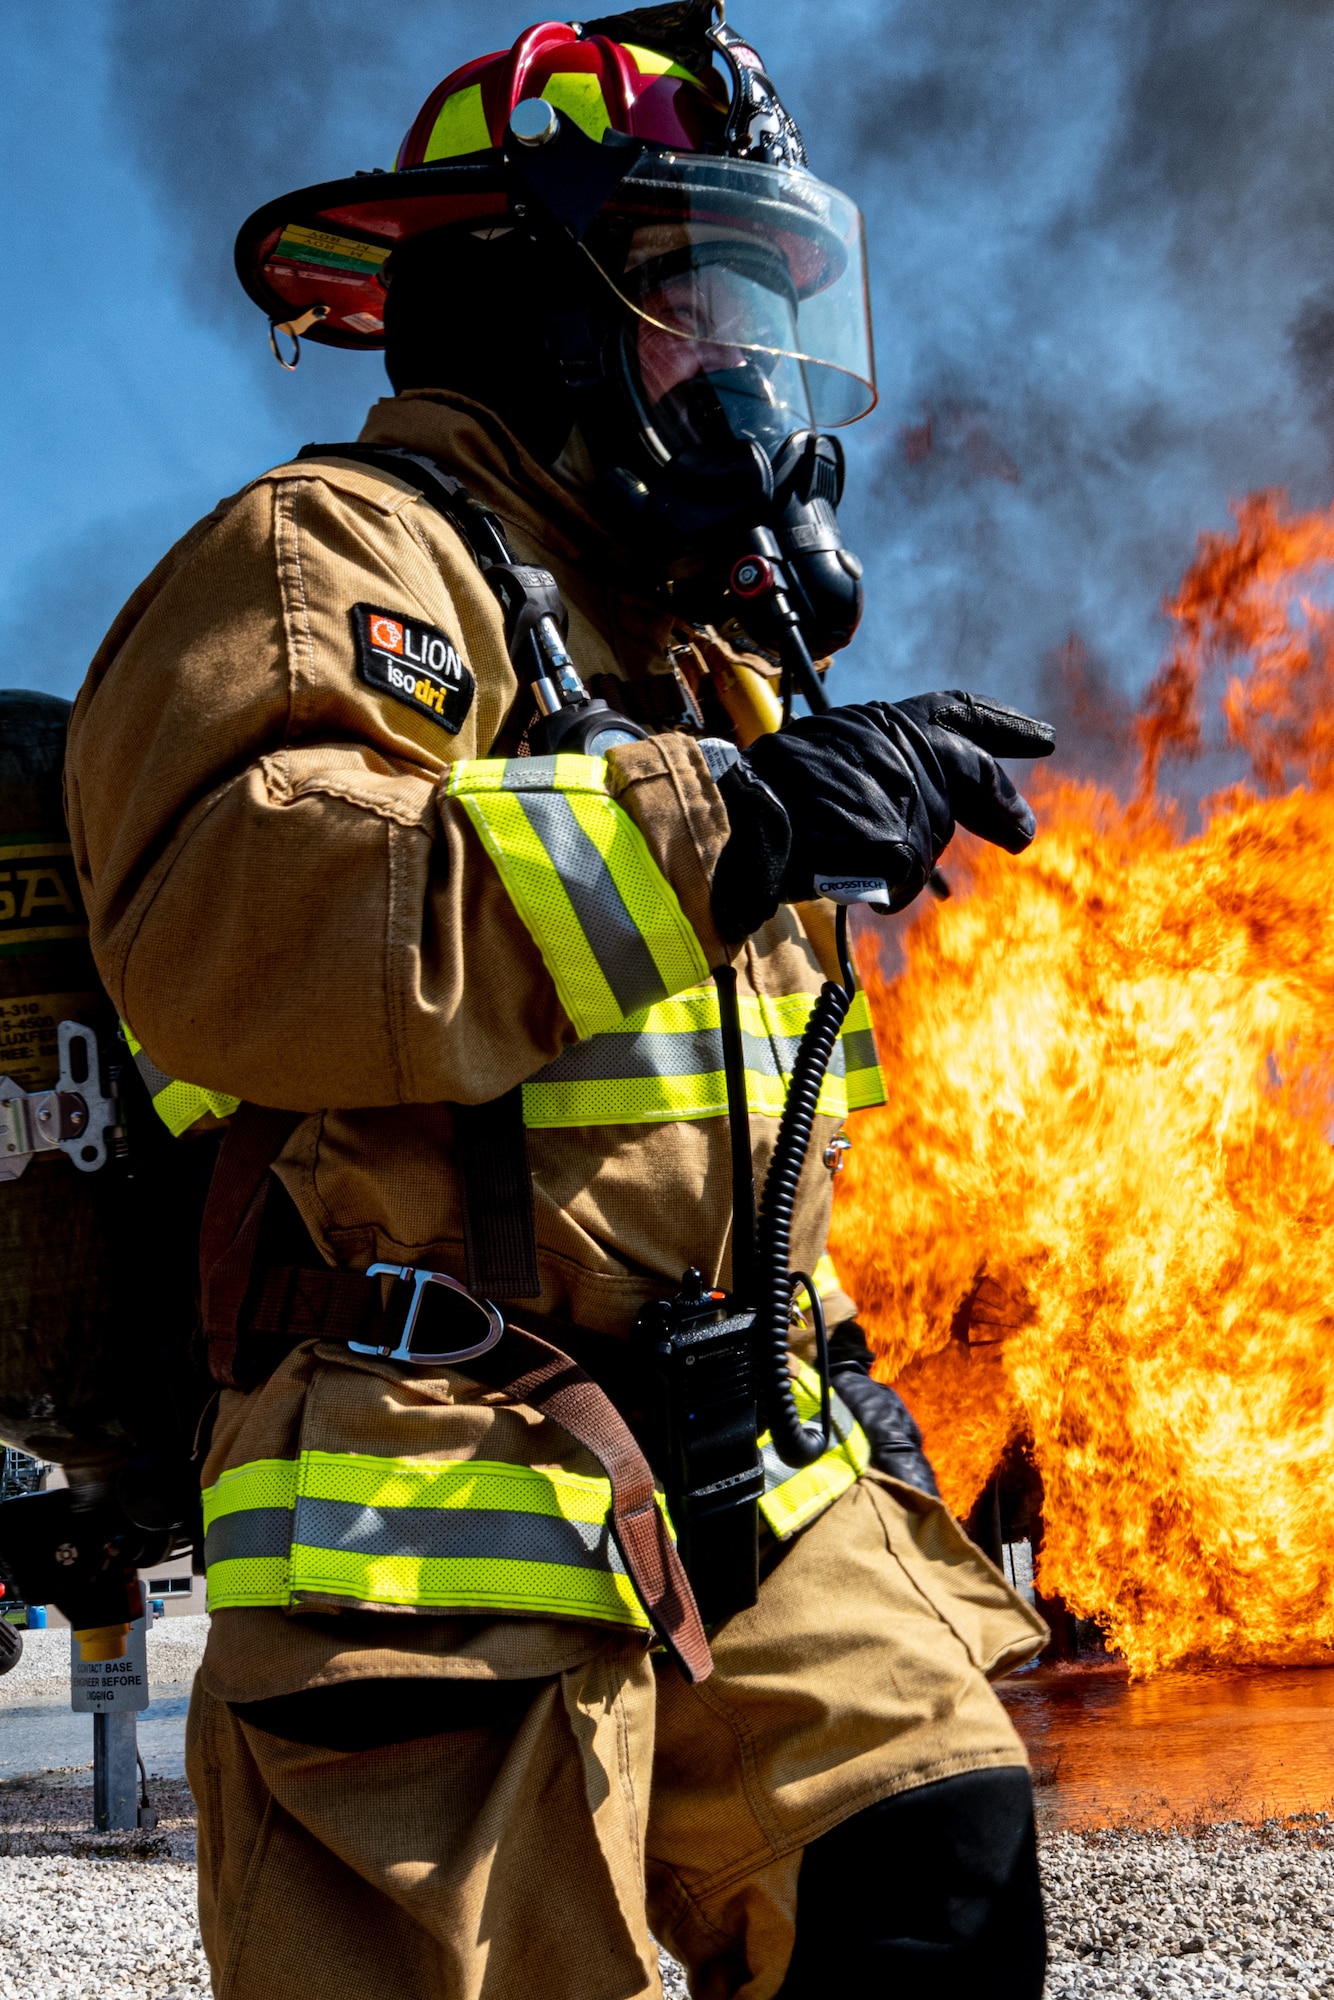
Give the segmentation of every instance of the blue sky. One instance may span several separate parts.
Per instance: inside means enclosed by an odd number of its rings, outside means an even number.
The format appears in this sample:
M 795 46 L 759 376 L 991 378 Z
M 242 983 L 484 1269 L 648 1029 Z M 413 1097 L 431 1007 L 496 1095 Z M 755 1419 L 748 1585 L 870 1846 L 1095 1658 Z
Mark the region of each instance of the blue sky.
M 1017 700 L 1054 699 L 1052 651 L 1073 632 L 1115 687 L 1134 693 L 1156 664 L 1164 639 L 1158 601 L 1183 569 L 1199 528 L 1224 523 L 1230 494 L 1284 484 L 1303 505 L 1330 500 L 1334 416 L 1334 6 L 1318 0 L 977 0 L 734 0 L 731 19 L 760 44 L 803 125 L 816 171 L 853 193 L 868 214 L 882 407 L 847 436 L 851 460 L 848 535 L 868 563 L 869 617 L 839 672 L 844 698 L 969 682 Z M 188 0 L 0 0 L 6 59 L 7 310 L 0 317 L 5 391 L 0 682 L 71 693 L 121 599 L 199 513 L 310 437 L 351 435 L 384 382 L 379 360 L 308 349 L 298 378 L 283 377 L 230 270 L 231 238 L 249 208 L 286 187 L 389 161 L 418 104 L 447 69 L 520 31 L 529 11 L 471 0 L 233 0 L 223 9 Z

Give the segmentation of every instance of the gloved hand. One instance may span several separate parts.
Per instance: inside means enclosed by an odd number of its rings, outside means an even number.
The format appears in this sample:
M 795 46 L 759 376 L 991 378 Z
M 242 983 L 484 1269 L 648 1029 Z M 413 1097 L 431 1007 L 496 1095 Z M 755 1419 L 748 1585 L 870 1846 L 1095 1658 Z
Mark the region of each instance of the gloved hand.
M 829 1345 L 831 1383 L 866 1433 L 871 1449 L 871 1463 L 880 1471 L 937 1498 L 941 1497 L 932 1467 L 923 1450 L 921 1431 L 908 1408 L 894 1389 L 871 1378 L 871 1357 L 863 1329 L 854 1320 L 842 1323 L 830 1334 Z
M 893 910 L 904 907 L 920 892 L 958 824 L 1016 854 L 1029 845 L 1036 828 L 1033 812 L 994 760 L 996 755 L 1045 756 L 1055 747 L 1051 726 L 983 697 L 946 690 L 896 703 L 859 704 L 797 719 L 778 733 L 763 736 L 740 755 L 746 776 L 760 779 L 783 809 L 791 831 L 790 847 L 778 873 L 778 900 L 806 900 L 815 894 L 816 875 L 884 879 Z M 754 917 L 764 870 L 749 851 L 744 866 L 728 844 L 715 875 L 714 912 L 726 936 L 746 936 L 772 913 L 771 908 Z M 755 849 L 758 834 L 740 770 L 720 781 L 738 844 Z

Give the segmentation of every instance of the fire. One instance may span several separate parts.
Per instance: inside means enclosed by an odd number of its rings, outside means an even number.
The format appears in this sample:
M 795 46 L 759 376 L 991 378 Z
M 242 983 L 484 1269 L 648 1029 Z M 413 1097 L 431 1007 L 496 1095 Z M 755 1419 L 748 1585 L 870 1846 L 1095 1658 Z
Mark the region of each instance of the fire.
M 1020 861 L 970 841 L 952 900 L 926 906 L 903 936 L 904 969 L 863 968 L 894 1101 L 859 1118 L 835 1213 L 832 1253 L 879 1351 L 878 1373 L 897 1381 L 921 1422 L 948 1501 L 966 1513 L 1011 1440 L 1027 1436 L 1046 1494 L 1038 1587 L 1098 1623 L 1137 1674 L 1208 1658 L 1287 1664 L 1334 1660 L 1334 636 L 1334 618 L 1318 594 L 1334 556 L 1334 513 L 1291 516 L 1276 495 L 1254 495 L 1236 509 L 1235 533 L 1206 536 L 1169 610 L 1177 641 L 1135 720 L 1143 782 L 1134 802 L 1054 778 L 1036 797 L 1041 835 Z M 1204 692 L 1231 662 L 1220 704 L 1229 742 L 1249 755 L 1254 782 L 1211 800 L 1205 829 L 1191 838 L 1154 786 L 1162 755 L 1199 750 Z

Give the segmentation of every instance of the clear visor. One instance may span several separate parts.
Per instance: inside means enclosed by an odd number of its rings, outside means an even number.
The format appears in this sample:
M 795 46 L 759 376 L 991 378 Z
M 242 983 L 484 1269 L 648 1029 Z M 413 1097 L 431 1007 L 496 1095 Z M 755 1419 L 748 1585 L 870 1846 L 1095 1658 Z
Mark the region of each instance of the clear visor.
M 706 156 L 650 156 L 623 182 L 584 248 L 633 319 L 632 366 L 650 413 L 665 420 L 668 433 L 699 430 L 689 413 L 707 385 L 732 431 L 770 443 L 805 427 L 834 428 L 854 422 L 874 407 L 876 396 L 862 217 L 853 202 L 804 173 Z

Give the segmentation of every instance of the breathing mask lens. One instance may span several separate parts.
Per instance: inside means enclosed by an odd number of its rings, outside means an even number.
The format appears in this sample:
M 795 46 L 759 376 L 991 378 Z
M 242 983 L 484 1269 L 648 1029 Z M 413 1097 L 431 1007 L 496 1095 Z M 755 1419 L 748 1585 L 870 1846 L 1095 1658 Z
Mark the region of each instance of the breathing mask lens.
M 629 326 L 630 367 L 650 428 L 670 456 L 684 447 L 707 443 L 721 431 L 733 437 L 753 437 L 772 455 L 795 430 L 810 427 L 811 413 L 802 364 L 790 355 L 796 336 L 796 307 L 782 262 L 751 243 L 720 240 L 632 265 L 626 276 L 627 291 L 640 310 Z
M 801 428 L 835 428 L 868 413 L 876 401 L 862 219 L 854 203 L 804 172 L 703 155 L 680 156 L 652 153 L 621 182 L 605 213 L 605 226 L 584 240 L 584 250 L 635 322 L 627 353 L 635 387 L 655 432 L 669 451 L 716 434 L 720 425 L 771 447 Z

